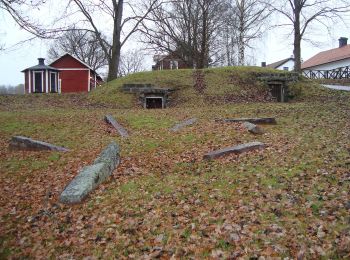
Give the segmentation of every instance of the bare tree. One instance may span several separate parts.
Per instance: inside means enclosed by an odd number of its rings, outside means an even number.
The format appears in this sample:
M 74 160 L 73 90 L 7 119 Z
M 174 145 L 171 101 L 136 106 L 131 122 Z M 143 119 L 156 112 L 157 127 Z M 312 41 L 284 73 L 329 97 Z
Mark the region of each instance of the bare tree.
M 71 54 L 78 58 L 85 63 L 95 70 L 100 69 L 108 64 L 106 56 L 99 42 L 94 33 L 88 31 L 76 30 L 67 31 L 67 32 L 53 42 L 53 43 L 49 49 L 48 52 L 49 59 L 53 60 L 58 58 L 65 53 Z
M 58 25 L 58 20 L 53 19 L 49 22 L 47 20 L 45 25 L 38 22 L 29 15 L 32 11 L 36 9 L 38 10 L 48 2 L 47 0 L 0 0 L 0 8 L 9 14 L 12 18 L 20 27 L 34 36 L 45 39 L 50 39 L 56 37 L 60 33 L 70 29 L 65 26 L 51 26 L 48 24 L 54 21 Z
M 225 26 L 222 31 L 222 36 L 221 34 L 222 40 L 223 52 L 220 54 L 222 55 L 221 59 L 223 62 L 221 63 L 228 66 L 232 66 L 237 65 L 237 44 L 238 46 L 237 39 L 237 33 L 234 25 L 233 27 L 232 24 L 236 24 L 235 21 L 235 17 L 228 16 L 230 17 L 228 21 L 230 21 Z
M 350 4 L 348 0 L 336 0 L 332 1 L 322 0 L 279 0 L 270 6 L 273 11 L 277 12 L 287 19 L 287 23 L 280 25 L 285 26 L 290 26 L 293 32 L 294 36 L 293 46 L 294 48 L 293 52 L 295 60 L 295 71 L 301 73 L 301 41 L 304 40 L 307 33 L 312 24 L 317 24 L 327 28 L 337 20 L 343 20 L 342 14 L 345 14 L 350 11 Z
M 222 18 L 227 9 L 226 2 L 221 0 L 181 0 L 177 1 L 171 1 L 151 10 L 149 17 L 143 23 L 142 31 L 143 33 L 143 41 L 151 46 L 151 48 L 158 52 L 170 54 L 184 61 L 189 67 L 204 68 L 215 62 L 214 58 L 218 56 L 217 54 L 219 51 L 217 38 L 220 34 L 220 29 L 224 23 Z
M 156 6 L 160 5 L 161 1 L 159 0 L 149 0 L 148 9 L 144 12 L 140 12 L 136 5 L 131 5 L 132 2 L 124 3 L 124 0 L 71 0 L 70 2 L 75 4 L 79 11 L 83 16 L 89 27 L 84 29 L 94 32 L 107 58 L 109 67 L 108 76 L 108 81 L 112 80 L 118 77 L 118 73 L 120 61 L 121 50 L 129 38 L 136 32 L 137 32 L 140 24 Z M 114 28 L 111 31 L 111 35 L 106 35 L 111 37 L 111 42 L 108 41 L 103 37 L 102 28 L 100 27 L 96 18 L 97 17 L 110 17 Z M 125 18 L 123 17 L 124 5 L 128 5 L 129 9 L 134 14 Z
M 143 53 L 139 50 L 133 50 L 121 54 L 120 67 L 119 72 L 119 76 L 123 77 L 124 76 L 134 73 L 139 72 L 144 70 L 144 57 Z
M 231 17 L 230 21 L 232 21 L 231 26 L 233 28 L 232 33 L 236 33 L 236 37 L 238 48 L 238 65 L 244 66 L 246 62 L 245 59 L 245 48 L 250 46 L 250 42 L 253 40 L 261 37 L 264 31 L 267 19 L 270 16 L 271 12 L 269 9 L 269 5 L 263 0 L 230 0 L 231 10 Z

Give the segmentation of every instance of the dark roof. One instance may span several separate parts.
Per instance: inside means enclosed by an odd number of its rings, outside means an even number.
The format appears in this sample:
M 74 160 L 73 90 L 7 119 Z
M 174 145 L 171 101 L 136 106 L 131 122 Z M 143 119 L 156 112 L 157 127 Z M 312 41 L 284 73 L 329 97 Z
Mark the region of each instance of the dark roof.
M 348 58 L 350 58 L 350 45 L 344 45 L 346 46 L 336 48 L 321 52 L 312 57 L 303 63 L 301 67 L 303 69 L 312 67 L 336 61 L 342 60 Z
M 294 58 L 290 57 L 273 63 L 267 65 L 266 67 L 273 68 L 275 69 L 282 65 L 290 60 L 293 60 L 294 62 Z
M 23 72 L 27 71 L 28 70 L 48 70 L 59 71 L 58 69 L 50 66 L 45 65 L 45 59 L 43 58 L 38 58 L 38 64 L 34 66 L 28 68 L 22 71 Z
M 37 65 L 30 67 L 23 70 L 22 72 L 24 72 L 28 70 L 48 70 L 59 71 L 59 69 L 46 65 Z

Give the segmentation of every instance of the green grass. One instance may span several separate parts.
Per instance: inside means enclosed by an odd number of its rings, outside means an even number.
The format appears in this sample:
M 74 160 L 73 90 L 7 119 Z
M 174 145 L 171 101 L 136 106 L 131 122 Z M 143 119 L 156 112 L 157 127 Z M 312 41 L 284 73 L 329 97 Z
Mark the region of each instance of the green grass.
M 123 84 L 129 83 L 140 84 L 152 84 L 157 87 L 174 89 L 175 91 L 172 97 L 172 106 L 201 106 L 211 102 L 223 102 L 226 96 L 238 96 L 244 99 L 245 96 L 254 95 L 259 95 L 260 91 L 267 90 L 267 85 L 261 82 L 255 81 L 255 73 L 287 73 L 283 71 L 279 71 L 267 68 L 255 67 L 224 67 L 220 68 L 211 68 L 202 70 L 206 87 L 203 94 L 198 94 L 194 88 L 195 81 L 193 75 L 194 71 L 189 69 L 177 70 L 169 70 L 137 73 L 109 82 L 91 93 L 88 98 L 91 103 L 98 104 L 107 104 L 119 108 L 131 108 L 136 106 L 138 102 L 137 95 L 123 93 L 122 88 Z M 291 84 L 291 97 L 300 97 L 308 95 L 311 91 L 318 92 L 317 85 L 311 84 L 308 80 L 301 83 Z
M 304 98 L 316 95 L 326 99 L 327 103 L 316 99 L 284 104 L 272 103 L 248 103 L 178 107 L 161 110 L 153 110 L 95 107 L 91 109 L 67 102 L 66 107 L 48 107 L 44 97 L 37 97 L 38 103 L 31 109 L 13 99 L 0 112 L 0 208 L 1 258 L 56 258 L 63 257 L 82 258 L 89 256 L 104 258 L 121 258 L 127 255 L 137 259 L 152 255 L 161 246 L 163 258 L 209 258 L 218 250 L 228 259 L 233 252 L 239 252 L 243 258 L 259 256 L 271 257 L 271 248 L 281 251 L 272 252 L 273 256 L 295 258 L 302 247 L 313 248 L 304 254 L 307 259 L 322 258 L 316 249 L 323 248 L 327 258 L 337 259 L 346 256 L 346 250 L 334 241 L 347 241 L 349 217 L 344 205 L 349 199 L 350 184 L 348 180 L 349 164 L 349 100 L 347 95 L 334 91 L 317 91 L 317 86 L 307 90 L 308 81 L 303 81 Z M 91 163 L 105 146 L 115 140 L 121 147 L 121 163 L 111 178 L 99 187 L 81 205 L 65 206 L 58 203 L 59 194 L 83 166 Z M 7 151 L 8 142 L 15 133 L 71 148 L 69 153 Z M 243 129 L 240 124 L 223 124 L 214 122 L 214 118 L 276 116 L 278 125 L 262 126 L 266 131 L 264 135 L 254 136 Z M 202 160 L 206 152 L 256 140 L 269 144 L 266 149 L 237 156 L 231 155 L 212 161 Z M 181 89 L 183 79 L 192 77 L 192 71 L 184 71 L 182 76 L 176 72 L 138 74 L 129 77 L 142 81 L 143 77 L 170 84 Z M 212 87 L 222 85 L 234 92 L 234 84 L 223 85 L 226 80 L 215 73 L 241 73 L 243 78 L 250 76 L 238 68 L 206 69 L 205 74 Z M 130 138 L 120 138 L 102 119 L 107 113 L 112 115 L 130 131 Z M 194 116 L 200 119 L 193 125 L 175 133 L 168 131 L 175 123 Z M 237 233 L 241 239 L 234 243 L 228 239 L 232 233 Z M 320 225 L 325 231 L 325 238 L 316 238 Z M 106 86 L 106 97 L 118 87 Z M 189 84 L 179 91 L 192 91 Z M 180 81 L 172 83 L 170 75 Z

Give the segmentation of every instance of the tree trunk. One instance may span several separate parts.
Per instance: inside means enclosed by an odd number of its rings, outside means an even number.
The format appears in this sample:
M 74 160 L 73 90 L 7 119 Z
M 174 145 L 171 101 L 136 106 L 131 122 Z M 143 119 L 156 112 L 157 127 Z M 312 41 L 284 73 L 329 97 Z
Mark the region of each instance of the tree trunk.
M 301 73 L 301 41 L 300 22 L 300 14 L 301 10 L 300 1 L 296 0 L 294 0 L 294 9 L 295 7 L 294 13 L 295 17 L 294 28 L 294 49 L 293 51 L 295 62 L 294 72 Z
M 119 68 L 120 56 L 121 50 L 120 46 L 120 42 L 116 43 L 113 43 L 111 54 L 111 56 L 109 60 L 109 66 L 107 82 L 115 79 L 118 77 Z
M 202 69 L 208 67 L 207 62 L 208 64 L 207 57 L 207 34 L 207 12 L 206 7 L 204 2 L 202 7 L 203 11 L 202 24 L 202 35 L 201 48 L 199 60 L 198 69 Z
M 240 66 L 244 66 L 245 62 L 245 49 L 244 42 L 243 33 L 244 32 L 240 31 L 239 36 L 238 49 L 239 47 L 238 61 L 238 65 Z
M 125 0 L 118 0 L 118 4 L 115 0 L 113 0 L 114 10 L 116 10 L 114 18 L 113 39 L 109 62 L 109 68 L 107 81 L 115 80 L 118 76 L 119 67 L 121 50 L 121 44 L 120 40 L 121 34 L 122 19 L 123 11 L 123 1 Z
M 245 52 L 244 33 L 245 28 L 244 21 L 244 2 L 243 0 L 240 4 L 239 9 L 239 30 L 238 49 L 238 65 L 240 66 L 244 66 L 245 62 Z

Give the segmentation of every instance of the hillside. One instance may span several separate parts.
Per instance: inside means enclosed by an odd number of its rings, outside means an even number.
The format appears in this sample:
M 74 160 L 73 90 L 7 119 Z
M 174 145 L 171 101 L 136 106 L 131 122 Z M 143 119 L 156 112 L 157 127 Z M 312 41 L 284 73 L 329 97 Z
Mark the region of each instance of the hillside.
M 256 79 L 256 74 L 261 73 L 271 73 L 290 74 L 287 72 L 258 67 L 224 67 L 200 70 L 197 76 L 194 70 L 173 70 L 136 73 L 107 83 L 94 91 L 89 96 L 89 102 L 103 104 L 112 104 L 117 107 L 122 108 L 129 108 L 134 107 L 137 103 L 137 95 L 123 93 L 121 85 L 129 83 L 151 84 L 157 87 L 164 88 L 170 88 L 175 90 L 172 100 L 171 106 L 176 107 L 180 105 L 193 106 L 193 105 L 230 103 L 245 102 L 256 102 L 271 101 L 267 95 L 268 91 L 268 85 Z M 290 86 L 291 97 L 301 98 L 310 92 L 319 90 L 316 85 L 306 80 L 303 80 Z
M 350 161 L 349 114 L 350 93 L 322 88 L 307 79 L 289 87 L 297 96 L 289 103 L 244 102 L 267 87 L 250 78 L 262 68 L 222 68 L 203 70 L 206 89 L 195 89 L 191 70 L 138 73 L 109 83 L 90 94 L 31 94 L 19 96 L 0 96 L 0 259 L 268 259 L 349 259 L 350 253 L 349 213 L 350 207 Z M 121 147 L 121 162 L 112 177 L 98 187 L 81 204 L 70 206 L 59 203 L 58 198 L 65 187 L 84 166 L 90 165 L 105 147 L 113 141 Z M 177 89 L 174 106 L 167 109 L 143 109 L 137 106 L 137 97 L 121 92 L 122 83 L 148 83 Z M 8 150 L 10 138 L 17 135 L 28 137 L 68 148 L 70 152 Z M 260 125 L 265 134 L 253 135 L 240 123 L 225 123 L 216 119 L 244 117 L 276 117 L 277 125 Z M 255 141 L 265 143 L 267 148 L 238 155 L 232 154 L 210 161 L 202 157 L 209 152 Z M 129 138 L 123 138 L 103 120 L 106 114 L 112 115 L 129 133 Z M 171 131 L 175 124 L 196 117 L 196 122 L 176 132 Z M 233 93 L 240 98 L 221 101 L 220 97 L 228 96 Z

